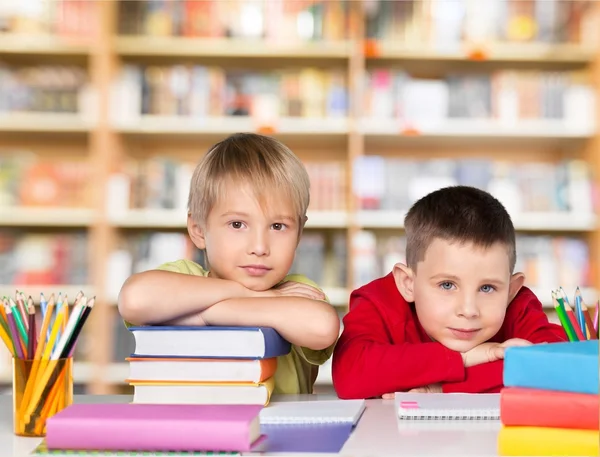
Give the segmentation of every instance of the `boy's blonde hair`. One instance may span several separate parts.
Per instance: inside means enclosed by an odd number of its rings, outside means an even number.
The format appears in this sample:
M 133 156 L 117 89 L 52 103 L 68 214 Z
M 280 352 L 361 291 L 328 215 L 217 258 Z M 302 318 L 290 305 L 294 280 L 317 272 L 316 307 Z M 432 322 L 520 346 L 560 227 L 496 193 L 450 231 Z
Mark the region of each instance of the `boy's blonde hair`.
M 269 195 L 289 197 L 301 228 L 309 203 L 310 181 L 305 168 L 296 155 L 287 147 L 273 138 L 251 133 L 237 133 L 214 145 L 200 161 L 192 176 L 188 202 L 188 210 L 195 221 L 204 225 L 210 211 L 224 190 L 224 185 L 230 180 L 236 183 L 245 183 L 249 185 L 262 205 Z

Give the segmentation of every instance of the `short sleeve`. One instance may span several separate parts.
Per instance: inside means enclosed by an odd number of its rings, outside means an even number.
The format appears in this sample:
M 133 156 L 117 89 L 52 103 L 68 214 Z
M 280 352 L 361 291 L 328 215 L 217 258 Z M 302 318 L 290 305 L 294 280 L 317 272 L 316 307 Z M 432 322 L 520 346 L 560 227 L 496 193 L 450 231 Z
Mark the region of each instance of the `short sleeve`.
M 321 365 L 331 358 L 335 346 L 335 342 L 327 348 L 320 350 L 315 350 L 304 347 L 299 347 L 298 354 L 307 362 L 312 365 Z M 284 282 L 296 282 L 306 284 L 316 288 L 322 291 L 322 289 L 313 281 L 303 275 L 297 274 L 293 274 L 285 277 Z M 328 297 L 326 296 L 327 303 L 330 303 Z

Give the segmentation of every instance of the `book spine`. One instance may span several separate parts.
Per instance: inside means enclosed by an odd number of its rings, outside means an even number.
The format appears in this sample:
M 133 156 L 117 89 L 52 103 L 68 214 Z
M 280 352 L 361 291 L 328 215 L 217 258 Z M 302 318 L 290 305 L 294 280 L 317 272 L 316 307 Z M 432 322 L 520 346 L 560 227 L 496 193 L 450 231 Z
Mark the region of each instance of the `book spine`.
M 291 344 L 282 338 L 274 329 L 270 328 L 262 328 L 260 331 L 264 339 L 265 350 L 262 358 L 268 358 L 280 356 L 288 354 L 291 350 Z

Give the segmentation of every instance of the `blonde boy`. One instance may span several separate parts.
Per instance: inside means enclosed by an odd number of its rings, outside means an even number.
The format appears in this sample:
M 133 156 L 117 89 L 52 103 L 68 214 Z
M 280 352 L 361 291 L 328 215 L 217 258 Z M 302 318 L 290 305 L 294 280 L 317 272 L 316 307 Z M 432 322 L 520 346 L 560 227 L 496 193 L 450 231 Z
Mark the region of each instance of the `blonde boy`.
M 132 275 L 121 288 L 118 305 L 121 315 L 128 323 L 136 325 L 195 325 L 260 326 L 273 327 L 292 344 L 292 352 L 279 358 L 275 379 L 275 393 L 311 393 L 319 366 L 331 356 L 339 330 L 339 318 L 321 290 L 307 278 L 300 275 L 288 275 L 305 222 L 309 198 L 309 178 L 301 162 L 288 148 L 275 139 L 253 134 L 235 134 L 212 147 L 199 163 L 193 174 L 189 195 L 188 232 L 197 249 L 205 249 L 209 271 L 189 260 L 179 260 L 162 265 L 156 269 Z

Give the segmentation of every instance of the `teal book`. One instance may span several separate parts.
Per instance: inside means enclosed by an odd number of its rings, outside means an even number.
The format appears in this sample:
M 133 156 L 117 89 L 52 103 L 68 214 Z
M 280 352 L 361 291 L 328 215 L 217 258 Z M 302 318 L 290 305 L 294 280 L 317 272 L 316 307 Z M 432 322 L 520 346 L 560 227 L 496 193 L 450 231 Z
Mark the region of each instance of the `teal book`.
M 505 386 L 524 387 L 545 390 L 593 394 L 599 394 L 599 340 L 588 340 L 587 341 L 541 344 L 524 347 L 508 347 L 505 352 L 503 377 Z

